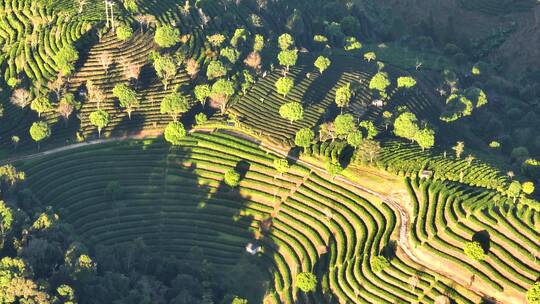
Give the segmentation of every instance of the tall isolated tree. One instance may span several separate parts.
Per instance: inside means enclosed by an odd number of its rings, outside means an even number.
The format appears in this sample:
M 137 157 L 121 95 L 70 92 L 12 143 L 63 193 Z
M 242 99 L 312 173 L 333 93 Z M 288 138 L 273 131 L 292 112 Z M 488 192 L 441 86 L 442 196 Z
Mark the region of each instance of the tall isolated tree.
M 184 127 L 183 123 L 176 121 L 172 121 L 174 122 L 169 122 L 165 129 L 164 134 L 165 140 L 173 145 L 178 145 L 180 144 L 182 139 L 186 136 L 187 132 Z
M 289 102 L 280 106 L 279 111 L 280 116 L 285 119 L 289 120 L 291 124 L 295 121 L 299 120 L 303 118 L 304 112 L 303 108 L 301 104 L 297 102 Z
M 38 151 L 40 147 L 40 142 L 44 140 L 49 137 L 50 137 L 51 133 L 51 130 L 49 126 L 46 122 L 41 121 L 39 122 L 34 122 L 30 128 L 29 132 L 31 137 L 38 145 Z
M 253 52 L 258 53 L 262 51 L 264 47 L 265 43 L 264 42 L 264 36 L 260 35 L 261 34 L 256 34 L 254 38 L 253 51 Z
M 341 114 L 336 117 L 334 121 L 334 129 L 337 136 L 339 138 L 345 139 L 351 133 L 357 130 L 354 117 L 352 114 Z
M 174 122 L 178 121 L 178 118 L 181 113 L 186 113 L 189 109 L 189 103 L 187 98 L 181 94 L 177 92 L 173 92 L 164 97 L 160 105 L 160 110 L 161 114 L 166 114 L 170 115 Z
M 98 109 L 98 110 L 91 113 L 90 112 L 89 119 L 90 123 L 98 129 L 98 138 L 99 136 L 100 138 L 102 129 L 108 125 L 110 121 L 110 117 L 109 113 L 103 110 Z
M 195 99 L 200 102 L 203 107 L 205 106 L 207 98 L 211 95 L 211 87 L 207 84 L 201 84 L 195 86 L 194 91 Z
M 129 24 L 123 24 L 116 28 L 116 36 L 119 40 L 124 41 L 128 40 L 129 39 L 133 36 L 133 30 Z
M 335 102 L 337 106 L 341 108 L 341 112 L 343 112 L 343 108 L 348 106 L 351 99 L 352 98 L 351 85 L 352 84 L 348 83 L 347 84 L 340 87 L 336 90 L 335 98 Z
M 479 242 L 473 241 L 471 242 L 467 242 L 465 245 L 463 250 L 466 256 L 476 261 L 481 261 L 485 259 L 485 254 L 484 250 Z
M 328 58 L 323 56 L 319 56 L 314 63 L 314 66 L 318 69 L 321 74 L 330 67 L 331 63 L 331 60 Z
M 373 122 L 368 120 L 364 121 L 359 122 L 359 126 L 363 132 L 363 133 L 367 139 L 373 139 L 376 135 L 377 137 L 378 132 Z
M 273 162 L 273 167 L 282 175 L 288 172 L 290 168 L 290 166 L 288 160 L 284 158 L 275 158 Z
M 394 122 L 394 133 L 396 136 L 404 138 L 413 141 L 415 135 L 419 130 L 417 116 L 410 112 L 404 112 L 398 116 Z
M 175 76 L 177 72 L 177 66 L 172 57 L 168 55 L 163 56 L 159 55 L 154 58 L 153 65 L 157 75 L 161 78 L 164 86 L 164 89 L 167 90 L 169 82 L 169 80 Z
M 294 81 L 292 78 L 288 77 L 280 77 L 275 83 L 276 90 L 278 94 L 283 95 L 284 99 L 286 97 L 293 87 L 294 85 Z
M 240 52 L 234 48 L 230 47 L 226 47 L 220 50 L 220 56 L 227 59 L 228 60 L 230 64 L 234 65 L 238 60 L 240 56 Z
M 388 78 L 388 74 L 384 72 L 379 72 L 373 76 L 369 84 L 369 88 L 372 90 L 375 90 L 379 92 L 379 94 L 383 97 L 387 97 L 386 90 L 390 84 L 390 80 Z
M 317 282 L 318 284 L 317 278 L 313 273 L 307 272 L 304 272 L 297 274 L 295 279 L 296 281 L 296 285 L 299 289 L 305 293 L 312 292 L 316 290 Z
M 369 62 L 373 61 L 377 59 L 376 53 L 374 52 L 366 52 L 364 55 L 364 59 Z
M 435 142 L 435 134 L 434 130 L 428 128 L 424 128 L 422 129 L 417 131 L 414 136 L 414 141 L 421 147 L 423 152 L 426 148 L 430 148 L 434 146 Z
M 27 106 L 31 103 L 32 97 L 29 91 L 25 89 L 21 88 L 19 88 L 14 90 L 10 98 L 10 102 L 14 105 L 20 107 L 21 109 L 26 107 Z
M 351 146 L 356 150 L 358 146 L 362 143 L 363 139 L 363 135 L 362 132 L 357 130 L 357 131 L 352 132 L 347 135 L 347 143 Z
M 165 25 L 158 27 L 156 31 L 154 36 L 154 40 L 159 47 L 166 48 L 171 47 L 175 45 L 179 42 L 180 42 L 180 34 L 179 30 L 169 25 Z
M 295 139 L 295 145 L 299 146 L 304 148 L 304 153 L 307 153 L 307 148 L 312 144 L 314 137 L 314 133 L 311 129 L 307 128 L 302 128 L 296 132 Z
M 227 73 L 227 69 L 224 64 L 220 61 L 218 60 L 214 60 L 209 63 L 207 68 L 207 72 L 206 74 L 208 79 L 210 80 L 221 77 L 225 76 Z
M 69 76 L 73 72 L 75 68 L 74 63 L 79 59 L 79 55 L 76 49 L 71 45 L 64 45 L 53 57 L 53 59 L 57 65 L 60 73 L 65 76 Z
M 210 96 L 214 102 L 217 102 L 220 106 L 222 115 L 225 113 L 226 107 L 230 97 L 235 94 L 235 89 L 234 84 L 232 81 L 224 79 L 220 79 L 212 85 L 211 93 Z
M 34 111 L 38 113 L 38 117 L 41 117 L 41 114 L 52 110 L 53 108 L 52 104 L 51 103 L 47 97 L 42 97 L 41 95 L 40 97 L 36 97 L 31 103 L 30 108 Z
M 259 71 L 261 67 L 262 60 L 260 54 L 257 52 L 252 52 L 245 58 L 244 63 L 245 65 L 252 69 L 256 71 Z
M 117 84 L 113 89 L 113 94 L 119 101 L 121 107 L 126 109 L 129 119 L 131 119 L 131 114 L 134 110 L 140 104 L 135 91 L 124 84 Z
M 103 102 L 105 98 L 104 92 L 98 87 L 98 86 L 94 84 L 92 80 L 88 80 L 86 83 L 86 87 L 88 92 L 88 101 L 97 104 L 97 108 L 99 109 L 102 101 Z
M 278 37 L 278 44 L 280 49 L 283 50 L 288 50 L 294 43 L 294 39 L 290 34 L 286 33 L 284 33 Z
M 8 234 L 12 227 L 13 219 L 13 213 L 12 209 L 7 206 L 4 202 L 5 201 L 0 201 L 0 250 L 4 248 L 5 241 Z
M 295 65 L 297 61 L 298 57 L 298 50 L 294 49 L 292 50 L 285 50 L 281 51 L 278 55 L 278 60 L 280 64 L 280 65 L 285 66 L 287 72 L 289 71 L 290 67 Z
M 227 171 L 226 171 L 224 175 L 224 180 L 225 184 L 226 184 L 232 188 L 234 188 L 238 186 L 239 185 L 241 176 L 240 175 L 235 169 L 231 169 Z
M 406 76 L 402 77 L 398 77 L 397 82 L 397 86 L 398 88 L 402 88 L 409 89 L 415 86 L 416 84 L 417 83 L 415 79 L 409 76 Z

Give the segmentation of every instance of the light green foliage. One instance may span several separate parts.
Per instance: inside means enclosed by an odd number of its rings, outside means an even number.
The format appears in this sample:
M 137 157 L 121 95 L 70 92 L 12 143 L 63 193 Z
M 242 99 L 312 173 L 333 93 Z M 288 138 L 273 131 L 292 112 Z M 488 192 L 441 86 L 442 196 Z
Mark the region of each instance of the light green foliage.
M 447 98 L 446 102 L 446 106 L 444 111 L 441 115 L 440 120 L 447 122 L 452 122 L 457 120 L 463 117 L 471 115 L 473 110 L 473 104 L 471 100 L 464 96 L 456 94 L 452 94 Z
M 414 136 L 414 140 L 424 151 L 424 149 L 433 147 L 435 143 L 435 133 L 432 129 L 426 128 L 417 131 Z
M 154 36 L 154 40 L 159 47 L 166 48 L 171 47 L 177 44 L 180 40 L 180 34 L 179 30 L 169 25 L 164 25 L 159 27 L 158 27 L 156 31 Z
M 17 171 L 15 167 L 13 165 L 9 164 L 0 167 L 0 178 L 1 182 L 6 183 L 7 183 L 12 186 L 13 185 L 19 181 L 21 181 L 25 179 L 25 173 L 20 171 Z
M 248 300 L 246 299 L 241 298 L 237 297 L 236 297 L 232 300 L 231 304 L 248 304 Z
M 273 164 L 274 168 L 281 174 L 287 173 L 289 171 L 290 167 L 287 159 L 286 159 L 276 158 L 278 159 L 274 159 Z
M 48 98 L 44 97 L 37 97 L 30 103 L 30 108 L 34 111 L 38 113 L 38 117 L 42 117 L 40 115 L 53 109 L 53 107 Z
M 169 79 L 175 76 L 177 72 L 177 66 L 174 60 L 171 56 L 167 55 L 162 56 L 158 54 L 154 59 L 153 65 L 156 72 L 157 76 L 161 78 L 166 91 L 168 87 Z
M 60 73 L 65 76 L 70 76 L 74 69 L 75 69 L 74 64 L 79 58 L 79 55 L 76 49 L 71 45 L 65 45 L 54 55 L 53 59 L 56 63 L 58 67 Z
M 362 48 L 362 44 L 354 37 L 346 37 L 345 40 L 345 44 L 344 49 L 347 51 L 351 51 L 355 50 L 360 49 Z
M 288 70 L 291 66 L 295 65 L 298 58 L 298 52 L 295 48 L 294 50 L 285 50 L 281 51 L 278 55 L 278 60 L 280 64 L 280 65 L 285 66 Z
M 465 91 L 465 95 L 467 99 L 471 100 L 474 104 L 475 108 L 479 108 L 487 104 L 488 104 L 488 100 L 487 96 L 484 91 L 476 87 L 471 87 Z
M 264 38 L 262 35 L 258 34 L 256 34 L 254 40 L 253 51 L 255 52 L 259 52 L 263 49 L 265 44 L 264 42 Z
M 522 186 L 520 182 L 518 181 L 513 181 L 509 186 L 506 192 L 507 195 L 511 197 L 516 198 L 520 195 L 522 190 Z
M 90 113 L 89 118 L 91 124 L 98 128 L 98 134 L 100 137 L 101 131 L 102 129 L 108 125 L 110 121 L 110 117 L 109 113 L 101 109 Z
M 210 80 L 224 76 L 228 73 L 226 68 L 221 61 L 217 60 L 215 60 L 210 62 L 207 68 L 207 76 L 209 80 Z
M 330 161 L 326 161 L 325 164 L 325 170 L 333 177 L 340 174 L 343 170 L 342 166 L 339 163 L 335 163 Z
M 314 35 L 313 41 L 321 43 L 326 43 L 328 42 L 328 38 L 326 36 L 322 35 Z
M 397 82 L 397 87 L 400 88 L 404 88 L 409 89 L 417 85 L 415 84 L 417 83 L 415 79 L 409 76 L 404 76 L 406 77 L 398 77 Z
M 477 261 L 481 261 L 485 259 L 485 254 L 483 249 L 480 243 L 475 241 L 471 241 L 471 242 L 466 243 L 464 248 L 463 250 L 465 254 L 468 257 L 473 260 Z
M 405 138 L 411 140 L 415 137 L 414 136 L 419 129 L 418 124 L 418 119 L 413 113 L 409 112 L 404 112 L 397 117 L 394 123 L 394 134 L 399 137 Z
M 135 13 L 139 12 L 139 7 L 136 0 L 123 0 L 123 4 L 125 9 L 131 13 Z
M 378 255 L 380 256 L 375 256 L 370 259 L 370 263 L 372 268 L 375 273 L 380 272 L 385 269 L 389 267 L 390 265 L 389 261 L 383 256 Z
M 489 143 L 489 147 L 494 149 L 498 149 L 502 146 L 501 145 L 500 143 L 496 141 L 493 141 Z
M 377 59 L 376 53 L 374 52 L 366 52 L 364 55 L 364 59 L 369 62 L 373 61 Z
M 187 133 L 185 129 L 183 124 L 181 122 L 173 121 L 174 122 L 169 122 L 165 129 L 164 134 L 165 140 L 173 145 L 179 145 L 181 141 L 186 135 Z
M 0 261 L 0 303 L 12 303 L 16 302 L 7 301 L 5 292 L 8 287 L 13 279 L 23 277 L 27 272 L 27 268 L 25 263 L 22 259 L 16 258 L 7 257 L 3 257 Z
M 228 60 L 231 64 L 235 64 L 237 62 L 240 55 L 240 54 L 235 48 L 229 47 L 225 47 L 220 51 L 220 55 Z
M 208 119 L 205 113 L 199 113 L 195 115 L 196 126 L 197 125 L 201 125 L 207 122 L 208 120 Z
M 336 135 L 340 138 L 345 138 L 351 133 L 357 130 L 353 115 L 351 114 L 341 114 L 343 115 L 339 115 L 335 118 L 334 125 L 334 130 Z
M 221 46 L 222 45 L 226 38 L 223 34 L 218 34 L 220 33 L 208 36 L 207 35 L 207 39 L 212 46 L 217 47 Z
M 307 128 L 303 128 L 299 130 L 298 130 L 295 136 L 295 145 L 299 146 L 304 148 L 304 152 L 306 152 L 306 149 L 310 146 L 313 141 L 314 137 L 314 133 L 311 129 Z
M 522 183 L 522 189 L 523 193 L 530 195 L 531 194 L 535 191 L 535 186 L 533 182 L 529 181 Z
M 369 84 L 369 88 L 372 90 L 376 90 L 382 93 L 384 93 L 390 84 L 390 82 L 388 78 L 388 74 L 384 72 L 379 72 L 373 76 Z
M 347 137 L 347 142 L 348 144 L 356 149 L 362 142 L 363 140 L 363 135 L 361 131 L 357 130 L 358 131 L 351 132 Z
M 245 28 L 237 28 L 234 33 L 233 37 L 232 37 L 230 42 L 233 47 L 238 47 L 240 42 L 242 41 L 243 42 L 247 40 L 247 36 L 248 34 Z
M 36 231 L 42 230 L 46 230 L 50 229 L 59 218 L 58 215 L 54 214 L 41 213 L 37 219 L 36 219 L 32 225 L 32 229 Z
M 187 98 L 181 94 L 177 92 L 172 92 L 164 97 L 160 105 L 160 114 L 166 114 L 170 115 L 173 121 L 177 121 L 180 114 L 189 111 L 189 103 Z
M 194 89 L 194 94 L 197 101 L 198 101 L 204 106 L 205 103 L 207 98 L 210 96 L 211 92 L 211 87 L 207 84 L 202 84 L 200 85 L 196 85 Z
M 459 159 L 463 153 L 465 148 L 465 143 L 461 141 L 460 141 L 455 144 L 457 145 L 452 148 L 455 151 L 456 157 L 457 158 Z
M 347 83 L 346 85 L 339 87 L 336 91 L 335 98 L 335 102 L 337 106 L 341 108 L 346 107 L 347 107 L 352 97 L 352 93 L 350 88 L 351 84 Z
M 281 35 L 280 35 L 278 39 L 278 44 L 280 49 L 283 50 L 287 50 L 294 44 L 294 40 L 292 36 L 289 34 L 285 33 Z
M 126 24 L 124 24 L 116 28 L 116 35 L 119 40 L 124 41 L 125 41 L 132 37 L 133 33 L 133 30 L 130 25 Z
M 527 303 L 530 304 L 540 304 L 540 281 L 536 282 L 528 289 L 528 290 L 526 294 Z
M 292 78 L 288 77 L 280 77 L 275 83 L 276 90 L 278 94 L 283 95 L 284 99 L 286 97 L 289 92 L 290 92 L 294 85 L 294 81 Z
M 68 286 L 70 285 L 63 284 L 57 288 L 57 292 L 61 298 L 62 299 L 62 303 L 67 304 L 75 304 L 75 292 L 72 287 Z
M 481 71 L 479 67 L 477 66 L 473 66 L 471 70 L 472 75 L 477 76 L 481 74 Z
M 326 57 L 323 56 L 319 56 L 314 63 L 315 67 L 319 70 L 321 74 L 331 65 L 331 60 Z
M 220 79 L 217 81 L 212 85 L 211 92 L 210 96 L 214 97 L 221 96 L 229 97 L 233 95 L 235 92 L 234 88 L 234 84 L 232 81 L 224 79 Z
M 51 135 L 51 131 L 49 126 L 46 122 L 40 121 L 42 122 L 34 122 L 30 128 L 29 132 L 31 137 L 34 141 L 39 142 L 47 138 Z
M 373 139 L 376 135 L 377 137 L 378 132 L 375 126 L 372 121 L 361 121 L 359 124 L 359 126 L 363 132 L 364 136 L 368 139 Z
M 279 113 L 281 117 L 288 120 L 292 123 L 303 118 L 304 112 L 303 108 L 301 104 L 297 102 L 290 102 L 283 104 L 279 109 Z
M 232 188 L 234 188 L 238 186 L 240 182 L 240 174 L 233 169 L 229 169 L 231 170 L 226 171 L 224 175 L 224 180 L 225 184 L 226 184 Z
M 253 76 L 249 71 L 250 70 L 243 70 L 242 75 L 242 81 L 241 85 L 242 93 L 245 94 L 253 85 L 256 82 L 254 77 Z
M 315 291 L 318 282 L 317 278 L 313 273 L 307 272 L 303 272 L 296 275 L 296 286 L 302 291 L 306 293 L 309 292 Z
M 135 91 L 124 84 L 117 84 L 113 89 L 113 94 L 119 101 L 120 107 L 125 108 L 129 118 L 131 119 L 131 114 L 136 107 L 140 104 Z
M 4 202 L 5 201 L 0 201 L 0 250 L 3 249 L 6 237 L 10 230 L 11 230 L 13 222 L 13 214 L 12 209 L 7 206 Z

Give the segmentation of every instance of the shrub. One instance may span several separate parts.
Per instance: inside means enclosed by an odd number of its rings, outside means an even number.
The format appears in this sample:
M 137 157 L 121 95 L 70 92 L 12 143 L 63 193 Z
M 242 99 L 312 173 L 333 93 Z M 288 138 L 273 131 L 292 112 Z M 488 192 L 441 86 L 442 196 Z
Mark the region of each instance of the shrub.
M 196 125 L 200 125 L 206 123 L 208 119 L 205 113 L 199 113 L 195 115 L 195 117 Z
M 116 29 L 116 35 L 119 40 L 125 41 L 132 37 L 133 33 L 133 29 L 129 25 L 125 24 L 123 24 Z
M 388 260 L 383 256 L 375 256 L 371 258 L 370 263 L 372 268 L 374 272 L 379 272 L 390 266 L 390 264 Z
M 224 183 L 233 188 L 234 188 L 238 186 L 240 181 L 240 174 L 233 169 L 229 169 L 224 175 Z
M 180 122 L 170 122 L 165 129 L 164 134 L 165 140 L 172 144 L 173 145 L 179 145 L 181 140 L 181 139 L 185 137 L 187 132 L 186 131 L 182 123 Z
M 180 34 L 179 30 L 169 25 L 163 25 L 165 26 L 158 27 L 158 28 L 155 33 L 154 40 L 158 46 L 165 48 L 174 46 L 175 45 L 180 41 Z
M 315 291 L 318 282 L 316 277 L 313 273 L 307 272 L 303 272 L 296 275 L 296 286 L 302 291 L 306 293 L 309 292 Z
M 480 243 L 475 241 L 471 241 L 473 242 L 468 242 L 465 246 L 463 250 L 465 254 L 466 255 L 470 258 L 476 261 L 481 261 L 485 259 L 485 253 Z

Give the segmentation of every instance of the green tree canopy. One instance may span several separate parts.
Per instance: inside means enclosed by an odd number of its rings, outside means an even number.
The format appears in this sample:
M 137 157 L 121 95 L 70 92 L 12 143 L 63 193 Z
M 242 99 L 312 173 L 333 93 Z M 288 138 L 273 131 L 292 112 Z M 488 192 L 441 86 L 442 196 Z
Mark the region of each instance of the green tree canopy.
M 366 52 L 364 55 L 364 59 L 369 62 L 373 61 L 377 59 L 376 53 L 374 52 Z
M 89 119 L 92 125 L 94 125 L 98 130 L 98 136 L 100 136 L 101 132 L 102 129 L 108 125 L 110 121 L 110 117 L 109 113 L 103 110 L 99 109 L 99 110 L 93 112 L 89 114 Z
M 332 177 L 333 178 L 337 175 L 342 174 L 340 173 L 344 170 L 342 166 L 337 162 L 333 162 L 329 160 L 328 159 L 325 163 L 325 169 Z
M 157 76 L 161 78 L 165 89 L 166 91 L 168 87 L 169 80 L 176 75 L 177 71 L 177 66 L 174 60 L 171 56 L 167 55 L 162 56 L 157 54 L 154 58 L 153 66 L 156 72 Z
M 310 292 L 315 291 L 318 282 L 317 278 L 313 273 L 307 272 L 303 272 L 296 275 L 296 286 L 302 291 L 306 293 Z
M 253 52 L 261 52 L 264 47 L 264 38 L 262 35 L 258 34 L 256 34 L 254 39 Z
M 287 33 L 281 34 L 278 39 L 278 44 L 281 50 L 288 50 L 294 43 L 294 39 L 290 34 Z
M 282 118 L 287 119 L 289 120 L 291 124 L 295 121 L 299 120 L 303 118 L 304 112 L 303 108 L 301 104 L 297 102 L 290 102 L 283 104 L 279 109 L 279 113 Z
M 522 191 L 526 194 L 532 194 L 535 190 L 535 186 L 533 182 L 529 181 L 522 183 Z
M 520 182 L 518 181 L 513 181 L 509 186 L 506 192 L 508 196 L 513 197 L 514 199 L 518 197 L 521 193 L 522 189 L 522 186 Z
M 164 25 L 159 27 L 158 27 L 156 31 L 154 36 L 154 40 L 158 46 L 165 48 L 171 47 L 177 44 L 180 40 L 180 34 L 179 30 L 169 25 Z
M 174 122 L 169 122 L 164 131 L 164 136 L 165 140 L 173 145 L 178 145 L 180 144 L 182 139 L 186 136 L 187 133 L 185 129 L 183 124 L 181 122 L 173 121 Z
M 351 146 L 356 149 L 362 142 L 363 140 L 363 135 L 361 131 L 357 130 L 358 131 L 351 132 L 347 137 L 347 143 Z
M 208 116 L 207 118 L 206 114 L 201 112 L 201 113 L 196 114 L 195 117 L 196 125 L 201 125 L 207 122 L 208 120 Z
M 231 169 L 227 171 L 226 171 L 224 175 L 224 180 L 225 184 L 226 184 L 232 188 L 234 188 L 238 186 L 240 182 L 240 175 L 235 169 Z
M 53 106 L 52 105 L 47 97 L 40 96 L 33 99 L 30 105 L 30 108 L 34 111 L 38 113 L 38 117 L 41 117 L 41 114 L 52 110 Z
M 201 103 L 204 106 L 208 97 L 210 96 L 211 92 L 211 87 L 207 84 L 201 84 L 195 86 L 194 91 L 195 99 Z
M 113 89 L 113 94 L 119 101 L 120 107 L 125 108 L 128 115 L 129 119 L 131 119 L 131 114 L 134 110 L 140 104 L 135 91 L 129 87 L 125 84 L 117 84 Z
M 540 304 L 540 281 L 536 282 L 527 290 L 526 297 L 528 304 Z
M 404 88 L 408 89 L 414 87 L 416 84 L 417 83 L 415 79 L 409 76 L 404 76 L 406 77 L 398 77 L 397 82 L 397 87 L 400 88 Z
M 211 93 L 210 95 L 213 100 L 220 103 L 221 111 L 223 113 L 225 112 L 226 106 L 230 96 L 234 95 L 235 91 L 234 84 L 232 81 L 224 79 L 218 79 L 212 86 Z
M 29 132 L 31 137 L 34 141 L 38 142 L 42 141 L 47 138 L 51 135 L 51 130 L 49 126 L 46 122 L 40 121 L 42 122 L 34 122 L 30 128 Z
M 314 63 L 314 66 L 319 70 L 321 74 L 327 69 L 329 68 L 331 64 L 331 60 L 328 58 L 323 56 L 319 56 Z
M 465 246 L 463 250 L 465 254 L 466 255 L 470 258 L 476 261 L 481 261 L 485 259 L 485 254 L 484 250 L 479 242 L 473 241 L 465 243 Z
M 75 48 L 71 45 L 64 45 L 53 57 L 53 59 L 56 63 L 60 73 L 65 76 L 69 76 L 73 72 L 75 68 L 74 64 L 79 58 L 79 54 Z
M 189 103 L 188 98 L 177 92 L 172 92 L 164 97 L 160 105 L 160 114 L 166 114 L 170 115 L 173 121 L 178 121 L 178 116 L 182 113 L 186 113 L 189 109 Z
M 238 60 L 240 55 L 239 51 L 234 48 L 230 47 L 226 47 L 222 49 L 221 48 L 220 55 L 228 60 L 231 64 L 235 64 Z
M 123 24 L 116 28 L 116 35 L 119 40 L 124 41 L 125 41 L 132 37 L 133 33 L 133 30 L 130 25 L 126 24 Z
M 363 133 L 364 137 L 368 139 L 373 139 L 376 135 L 377 137 L 378 132 L 373 122 L 368 120 L 364 121 L 360 121 L 359 126 Z
M 285 50 L 281 51 L 278 55 L 278 60 L 280 64 L 280 65 L 284 66 L 288 69 L 296 64 L 298 57 L 298 50 L 294 49 L 292 50 Z
M 413 140 L 415 135 L 419 129 L 417 116 L 410 112 L 404 112 L 397 117 L 394 123 L 394 133 L 396 136 L 411 140 Z
M 274 168 L 281 174 L 287 173 L 290 168 L 289 163 L 287 159 L 277 158 L 275 160 L 274 158 L 273 164 Z
M 7 206 L 4 201 L 0 201 L 0 250 L 4 248 L 5 241 L 8 234 L 12 227 L 13 219 L 13 213 L 12 209 Z
M 388 74 L 384 72 L 379 72 L 373 76 L 369 84 L 369 88 L 372 90 L 376 90 L 380 92 L 382 96 L 386 96 L 385 95 L 386 90 L 390 84 L 390 80 L 388 78 Z
M 227 69 L 223 63 L 221 61 L 217 60 L 213 60 L 208 64 L 207 71 L 207 78 L 210 80 L 224 76 L 227 74 Z
M 241 298 L 237 297 L 236 297 L 232 300 L 231 304 L 248 304 L 248 300 L 246 299 Z
M 360 49 L 362 48 L 362 44 L 354 37 L 346 37 L 344 40 L 345 44 L 344 49 L 347 51 L 351 51 L 355 50 Z
M 357 128 L 354 120 L 354 116 L 351 114 L 341 114 L 336 117 L 334 123 L 334 130 L 336 135 L 340 138 L 347 138 L 348 135 L 353 132 L 357 130 Z
M 275 83 L 276 90 L 278 94 L 281 94 L 285 98 L 289 92 L 290 92 L 294 85 L 294 81 L 292 78 L 288 77 L 280 77 Z
M 302 128 L 296 132 L 295 139 L 295 145 L 299 146 L 304 148 L 304 152 L 307 152 L 307 148 L 312 144 L 314 137 L 314 133 L 311 129 L 307 128 Z
M 370 263 L 372 268 L 374 272 L 380 272 L 385 269 L 389 267 L 390 265 L 389 261 L 383 256 L 378 255 L 371 258 Z
M 425 129 L 418 130 L 415 134 L 413 139 L 421 147 L 423 151 L 427 148 L 430 148 L 434 146 L 435 142 L 435 134 L 434 130 L 427 128 L 423 128 Z
M 347 107 L 352 97 L 351 87 L 350 89 L 351 84 L 347 82 L 347 84 L 340 87 L 336 90 L 335 98 L 335 102 L 338 107 L 342 108 Z

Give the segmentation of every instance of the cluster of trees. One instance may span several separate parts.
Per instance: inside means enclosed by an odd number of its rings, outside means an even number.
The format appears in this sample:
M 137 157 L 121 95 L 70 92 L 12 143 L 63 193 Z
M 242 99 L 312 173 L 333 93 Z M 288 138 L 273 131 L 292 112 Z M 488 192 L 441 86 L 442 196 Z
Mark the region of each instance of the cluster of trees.
M 394 133 L 396 136 L 404 138 L 416 142 L 424 151 L 424 149 L 433 147 L 435 143 L 435 134 L 434 130 L 426 126 L 422 128 L 421 127 L 416 115 L 411 112 L 403 112 L 395 119 L 394 124 Z

